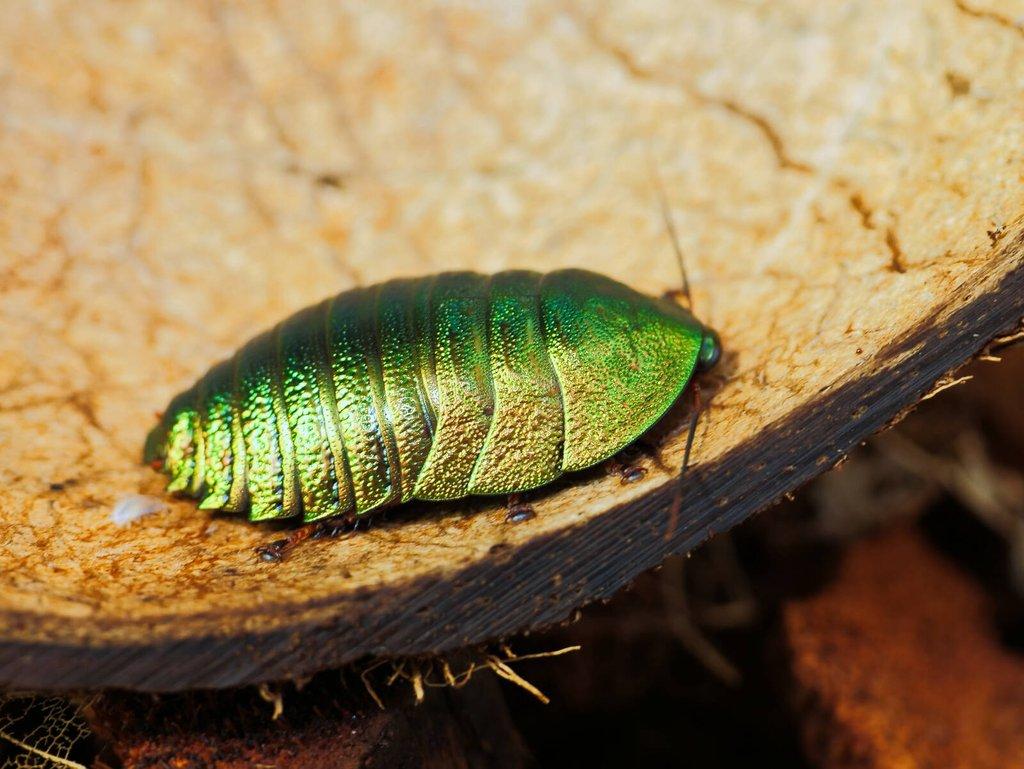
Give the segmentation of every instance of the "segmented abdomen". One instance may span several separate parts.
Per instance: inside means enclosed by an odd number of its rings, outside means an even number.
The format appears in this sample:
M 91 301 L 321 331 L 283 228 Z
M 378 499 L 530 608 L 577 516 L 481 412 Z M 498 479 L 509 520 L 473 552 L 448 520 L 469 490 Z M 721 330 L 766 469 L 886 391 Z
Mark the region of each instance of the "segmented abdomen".
M 682 309 L 635 292 L 600 275 L 574 270 L 546 274 L 514 270 L 487 276 L 471 273 L 445 273 L 427 278 L 400 280 L 346 292 L 295 315 L 248 343 L 231 359 L 216 366 L 170 405 L 162 423 L 147 439 L 146 460 L 158 459 L 172 477 L 168 489 L 200 497 L 202 508 L 248 511 L 253 520 L 304 515 L 306 520 L 364 512 L 413 498 L 435 500 L 523 491 L 604 459 L 640 435 L 677 397 L 693 371 L 704 328 Z

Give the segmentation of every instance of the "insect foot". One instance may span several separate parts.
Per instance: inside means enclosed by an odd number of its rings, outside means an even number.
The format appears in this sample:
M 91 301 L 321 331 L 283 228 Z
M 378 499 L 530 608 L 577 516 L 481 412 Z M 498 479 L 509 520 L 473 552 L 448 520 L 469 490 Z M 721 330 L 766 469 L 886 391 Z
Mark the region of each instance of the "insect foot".
M 280 539 L 268 544 L 257 547 L 255 551 L 260 560 L 264 562 L 281 562 L 284 558 L 285 550 L 289 542 L 289 539 Z
M 605 465 L 606 472 L 611 475 L 617 475 L 622 485 L 638 482 L 647 476 L 647 469 L 633 460 L 639 452 L 636 448 L 631 448 L 608 460 Z
M 643 479 L 647 473 L 646 468 L 638 465 L 629 465 L 621 469 L 620 473 L 620 483 L 625 484 L 633 483 Z
M 689 298 L 685 290 L 681 289 L 668 289 L 662 293 L 662 298 L 676 303 L 685 302 L 689 302 Z
M 527 503 L 523 502 L 521 496 L 517 494 L 509 495 L 507 504 L 508 512 L 506 516 L 506 521 L 510 523 L 521 523 L 532 519 L 536 517 L 536 513 L 533 507 Z

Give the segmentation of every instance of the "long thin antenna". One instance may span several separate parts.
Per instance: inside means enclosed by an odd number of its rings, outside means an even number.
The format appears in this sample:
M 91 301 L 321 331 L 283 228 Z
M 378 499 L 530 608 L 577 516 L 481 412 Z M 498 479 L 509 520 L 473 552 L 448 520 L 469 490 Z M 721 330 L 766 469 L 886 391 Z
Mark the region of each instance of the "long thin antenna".
M 692 299 L 690 293 L 690 284 L 686 270 L 684 256 L 679 241 L 678 235 L 664 186 L 656 167 L 650 157 L 648 157 L 652 175 L 666 229 L 669 235 L 680 273 L 681 279 L 681 295 L 685 298 L 688 308 L 692 309 Z
M 697 382 L 693 381 L 691 385 L 694 395 L 693 413 L 691 414 L 686 445 L 680 473 L 680 480 L 689 468 L 689 463 L 697 425 L 701 414 L 703 411 L 703 404 L 699 386 Z
M 697 427 L 704 408 L 698 383 L 694 378 L 688 386 L 692 389 L 693 400 L 683 458 L 668 517 L 668 523 L 664 537 L 665 542 L 671 541 L 677 527 L 682 503 L 684 479 L 688 470 Z M 649 150 L 648 151 L 648 163 L 662 214 L 677 262 L 681 278 L 681 291 L 668 292 L 669 296 L 680 295 L 685 299 L 687 308 L 693 311 L 693 303 L 690 291 L 690 284 L 685 264 L 685 260 L 663 182 Z
M 697 426 L 703 410 L 703 404 L 698 383 L 694 380 L 690 384 L 693 394 L 693 401 L 688 428 L 687 438 L 680 470 L 669 511 L 668 522 L 663 540 L 667 542 L 671 540 L 677 527 L 679 515 L 681 509 L 684 479 L 688 469 Z

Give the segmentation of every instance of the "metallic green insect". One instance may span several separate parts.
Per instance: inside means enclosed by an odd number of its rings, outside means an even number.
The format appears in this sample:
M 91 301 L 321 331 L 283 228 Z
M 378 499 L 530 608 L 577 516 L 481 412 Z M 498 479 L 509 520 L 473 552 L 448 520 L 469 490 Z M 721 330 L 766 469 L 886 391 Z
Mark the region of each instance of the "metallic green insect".
M 606 277 L 579 269 L 544 273 L 509 271 L 489 276 L 461 271 L 350 290 L 298 313 L 250 341 L 230 359 L 215 366 L 191 388 L 175 397 L 145 442 L 145 460 L 170 476 L 168 490 L 200 499 L 199 508 L 247 513 L 252 521 L 302 516 L 305 522 L 340 517 L 350 521 L 380 508 L 409 500 L 452 500 L 471 495 L 511 494 L 539 487 L 567 472 L 584 469 L 615 454 L 654 424 L 685 389 L 695 371 L 712 367 L 721 353 L 717 335 L 672 301 L 648 297 Z

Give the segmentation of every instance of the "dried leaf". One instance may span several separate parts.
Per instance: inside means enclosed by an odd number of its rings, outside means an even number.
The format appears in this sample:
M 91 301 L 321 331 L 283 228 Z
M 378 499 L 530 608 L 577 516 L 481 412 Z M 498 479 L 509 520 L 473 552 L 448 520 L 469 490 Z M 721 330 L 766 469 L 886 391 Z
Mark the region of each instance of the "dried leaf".
M 63 698 L 26 695 L 9 695 L 0 699 L 0 769 L 88 769 L 85 765 L 72 759 L 75 748 L 89 738 L 91 733 L 77 706 Z

